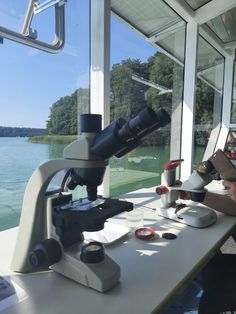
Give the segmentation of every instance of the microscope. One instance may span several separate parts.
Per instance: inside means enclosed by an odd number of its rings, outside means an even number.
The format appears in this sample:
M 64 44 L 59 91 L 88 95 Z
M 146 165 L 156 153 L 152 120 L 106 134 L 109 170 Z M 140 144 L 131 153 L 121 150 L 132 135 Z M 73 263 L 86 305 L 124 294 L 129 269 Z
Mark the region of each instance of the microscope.
M 214 193 L 210 198 L 210 202 L 211 208 L 199 203 L 204 203 L 205 196 L 208 191 L 205 187 L 214 180 L 223 180 L 236 181 L 236 169 L 220 148 L 207 160 L 202 162 L 199 166 L 197 170 L 194 170 L 188 179 L 182 183 L 176 179 L 176 168 L 185 160 L 181 159 L 168 161 L 163 165 L 164 170 L 161 176 L 161 185 L 156 188 L 156 193 L 161 196 L 161 208 L 157 209 L 158 214 L 167 218 L 198 228 L 203 228 L 212 225 L 217 220 L 217 216 L 214 210 L 218 208 L 217 200 L 214 200 Z M 191 201 L 184 202 L 179 200 L 181 193 Z M 226 202 L 224 206 L 228 206 Z
M 26 273 L 45 270 L 49 268 L 77 282 L 101 292 L 107 291 L 117 283 L 120 277 L 120 266 L 105 253 L 103 245 L 99 242 L 93 241 L 85 244 L 83 235 L 84 231 L 97 231 L 102 230 L 107 219 L 125 211 L 130 211 L 134 208 L 132 203 L 116 199 L 97 197 L 97 187 L 102 183 L 105 171 L 109 160 L 112 156 L 121 157 L 139 145 L 142 138 L 146 135 L 170 122 L 170 116 L 163 108 L 155 112 L 149 107 L 147 107 L 128 122 L 123 119 L 118 119 L 102 130 L 101 125 L 101 115 L 93 114 L 85 114 L 80 116 L 80 125 L 81 135 L 79 139 L 73 142 L 64 149 L 63 159 L 48 161 L 35 170 L 28 182 L 24 196 L 19 228 L 11 269 L 17 272 Z M 64 174 L 60 190 L 48 192 L 49 182 L 63 169 Z M 78 186 L 86 186 L 87 194 L 86 199 L 72 200 L 72 191 Z

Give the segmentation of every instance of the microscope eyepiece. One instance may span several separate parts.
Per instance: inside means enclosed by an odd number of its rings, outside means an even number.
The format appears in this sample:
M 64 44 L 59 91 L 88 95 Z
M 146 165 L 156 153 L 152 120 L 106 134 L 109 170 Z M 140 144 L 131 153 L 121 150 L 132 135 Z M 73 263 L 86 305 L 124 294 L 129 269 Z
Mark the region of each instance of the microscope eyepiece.
M 127 122 L 125 120 L 121 119 L 114 121 L 107 127 L 96 135 L 94 142 L 91 149 L 96 155 L 104 159 L 108 159 L 113 156 L 120 157 L 124 155 L 139 145 L 142 138 L 155 130 L 169 123 L 170 121 L 170 117 L 168 113 L 163 109 L 161 109 L 156 112 L 150 107 L 147 107 L 144 109 L 133 118 Z
M 197 170 L 199 172 L 197 173 L 203 174 L 207 174 L 213 171 L 214 170 L 214 166 L 212 164 L 208 159 L 207 161 L 203 161 L 199 166 Z
M 97 199 L 97 188 L 102 182 L 108 162 L 107 161 L 109 158 L 115 156 L 119 158 L 138 146 L 141 142 L 141 139 L 153 131 L 165 125 L 170 122 L 170 115 L 163 109 L 161 109 L 156 112 L 150 107 L 146 107 L 134 117 L 127 121 L 121 118 L 113 122 L 103 130 L 101 130 L 102 124 L 102 117 L 98 114 L 82 114 L 80 117 L 80 127 L 81 133 L 85 133 L 80 142 L 84 144 L 80 147 L 81 151 L 80 155 L 81 161 L 81 167 L 68 169 L 62 183 L 62 189 L 66 188 L 72 190 L 78 185 L 87 187 L 88 200 L 93 201 Z M 65 156 L 69 159 L 76 159 L 78 154 L 77 148 L 73 145 L 68 145 Z
M 98 114 L 83 114 L 81 115 L 80 116 L 80 127 L 81 133 L 96 133 L 101 131 L 102 125 L 102 116 Z
M 150 130 L 154 125 L 156 129 L 165 125 L 170 122 L 170 118 L 168 114 L 165 110 L 161 109 L 156 113 L 149 107 L 147 107 L 138 114 L 128 122 L 124 124 L 121 128 L 118 133 L 119 137 L 123 140 L 129 140 L 140 136 L 142 137 L 151 132 Z M 145 131 L 149 131 L 146 134 Z

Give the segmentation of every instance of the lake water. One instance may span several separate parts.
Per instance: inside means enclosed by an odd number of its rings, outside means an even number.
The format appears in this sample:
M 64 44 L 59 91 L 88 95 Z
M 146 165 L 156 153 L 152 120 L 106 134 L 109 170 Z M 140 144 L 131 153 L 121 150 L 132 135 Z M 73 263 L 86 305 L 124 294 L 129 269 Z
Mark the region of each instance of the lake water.
M 28 142 L 26 138 L 0 138 L 0 230 L 4 230 L 11 227 L 18 225 L 19 221 L 24 192 L 27 182 L 35 169 L 41 164 L 51 159 L 56 159 L 61 158 L 63 154 L 64 144 L 35 144 Z M 169 158 L 169 148 L 140 147 L 135 150 L 121 159 L 113 158 L 110 161 L 111 170 L 110 177 L 111 195 L 119 195 L 131 190 L 139 189 L 139 188 L 158 185 L 160 182 L 160 175 L 163 165 Z
M 0 138 L 0 231 L 18 224 L 24 192 L 27 182 L 34 170 L 41 164 L 48 160 L 61 157 L 64 145 L 40 144 L 33 144 L 28 142 L 26 138 Z

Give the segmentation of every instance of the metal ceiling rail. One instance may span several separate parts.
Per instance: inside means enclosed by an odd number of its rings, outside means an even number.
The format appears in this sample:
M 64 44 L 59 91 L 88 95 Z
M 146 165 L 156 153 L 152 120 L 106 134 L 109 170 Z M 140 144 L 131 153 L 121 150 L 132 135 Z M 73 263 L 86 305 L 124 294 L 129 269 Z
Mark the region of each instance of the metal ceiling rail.
M 228 44 L 224 44 L 211 29 L 204 24 L 233 8 L 236 7 L 236 0 L 229 0 L 225 1 L 219 0 L 212 0 L 194 11 L 185 1 L 181 0 L 164 0 L 164 2 L 170 6 L 173 10 L 187 22 L 194 20 L 197 24 L 201 25 L 200 32 L 203 36 L 207 35 L 207 40 L 211 42 L 212 45 L 214 41 L 221 49 L 221 53 L 225 55 L 234 55 L 234 51 L 236 46 L 236 42 Z M 233 51 L 228 51 L 232 49 Z

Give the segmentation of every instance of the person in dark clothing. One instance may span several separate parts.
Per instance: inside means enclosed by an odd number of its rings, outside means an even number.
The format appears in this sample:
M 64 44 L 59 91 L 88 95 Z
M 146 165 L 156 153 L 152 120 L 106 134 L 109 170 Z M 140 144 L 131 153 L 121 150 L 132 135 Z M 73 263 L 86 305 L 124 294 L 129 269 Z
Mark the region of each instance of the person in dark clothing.
M 220 252 L 218 252 L 203 269 L 201 272 L 202 283 L 203 287 L 203 293 L 201 297 L 198 312 L 200 314 L 236 314 L 236 254 L 223 254 Z M 236 215 L 236 182 L 226 181 L 225 179 L 224 184 L 228 190 L 231 200 L 235 202 L 235 205 L 231 207 L 230 215 Z M 233 239 L 236 239 L 235 235 Z M 224 212 L 223 210 L 220 211 Z
M 198 312 L 200 314 L 236 314 L 236 255 L 232 254 L 217 254 L 207 265 L 202 271 L 202 277 L 203 293 L 201 297 Z

